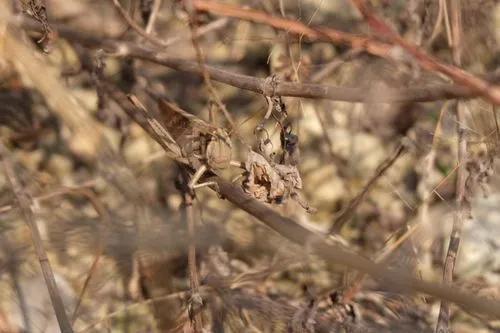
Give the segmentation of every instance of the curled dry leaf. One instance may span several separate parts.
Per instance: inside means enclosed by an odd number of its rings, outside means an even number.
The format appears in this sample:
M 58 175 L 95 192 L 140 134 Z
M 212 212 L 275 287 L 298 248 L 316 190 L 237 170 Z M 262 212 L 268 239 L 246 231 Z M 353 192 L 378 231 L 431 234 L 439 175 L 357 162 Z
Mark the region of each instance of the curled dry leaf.
M 244 191 L 249 194 L 257 200 L 272 203 L 281 202 L 285 192 L 285 184 L 278 173 L 264 157 L 256 152 L 250 151 L 247 156 L 247 159 L 245 163 L 245 168 L 247 172 L 247 176 L 243 183 Z
M 247 172 L 243 185 L 244 191 L 259 201 L 278 204 L 283 203 L 290 197 L 297 201 L 304 209 L 311 213 L 315 211 L 301 197 L 298 191 L 302 188 L 302 181 L 297 167 L 292 165 L 276 164 L 271 165 L 263 156 L 253 151 L 249 151 L 245 164 L 245 168 Z

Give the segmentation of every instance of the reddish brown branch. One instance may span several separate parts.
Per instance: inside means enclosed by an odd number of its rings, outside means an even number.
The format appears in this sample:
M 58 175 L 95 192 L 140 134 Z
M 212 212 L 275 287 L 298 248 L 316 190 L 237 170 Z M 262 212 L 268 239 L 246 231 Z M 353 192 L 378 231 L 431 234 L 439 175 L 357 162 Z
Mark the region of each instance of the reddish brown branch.
M 385 58 L 394 59 L 395 45 L 384 43 L 371 38 L 347 33 L 324 27 L 310 27 L 300 22 L 274 16 L 258 11 L 208 0 L 193 0 L 193 6 L 198 10 L 210 12 L 217 15 L 227 16 L 268 25 L 276 28 L 307 37 L 311 40 L 328 40 L 340 44 L 344 44 L 356 49 L 362 49 L 371 54 Z M 421 49 L 405 40 L 369 11 L 363 0 L 352 0 L 373 29 L 384 37 L 389 39 L 392 43 L 401 47 L 414 57 L 418 64 L 427 70 L 439 72 L 451 78 L 454 82 L 475 92 L 497 105 L 500 105 L 500 88 L 455 66 L 443 63 L 438 59 L 427 54 Z
M 457 83 L 470 88 L 474 91 L 476 91 L 485 98 L 496 105 L 500 105 L 500 87 L 491 84 L 467 72 L 456 66 L 445 64 L 435 57 L 429 55 L 419 47 L 405 40 L 396 32 L 392 29 L 382 20 L 376 16 L 366 3 L 365 0 L 351 0 L 356 6 L 372 29 L 395 44 L 399 45 L 415 58 L 416 61 L 424 68 L 430 71 L 436 71 L 447 76 Z M 454 58 L 456 62 L 456 49 L 454 52 Z M 457 32 L 454 31 L 455 38 Z
M 475 91 L 462 85 L 446 84 L 439 84 L 422 87 L 396 88 L 384 89 L 383 94 L 378 91 L 372 91 L 362 88 L 339 87 L 327 85 L 292 82 L 277 82 L 276 86 L 272 86 L 264 79 L 232 72 L 206 64 L 205 67 L 212 80 L 220 82 L 239 88 L 267 95 L 275 94 L 281 96 L 299 97 L 350 102 L 388 103 L 401 102 L 424 102 L 459 98 L 472 98 L 478 95 Z M 64 26 L 53 24 L 53 28 L 57 30 L 60 36 L 74 42 L 80 43 L 93 48 L 102 48 L 110 53 L 118 56 L 138 58 L 156 63 L 180 71 L 200 75 L 203 75 L 197 62 L 175 57 L 165 52 L 161 52 L 157 49 L 140 46 L 135 43 L 115 40 L 73 29 Z M 31 21 L 24 20 L 19 22 L 24 28 L 40 30 L 39 26 Z M 498 80 L 498 73 L 487 78 L 493 82 Z
M 232 17 L 257 23 L 268 25 L 280 30 L 284 30 L 290 33 L 305 37 L 312 41 L 322 40 L 325 41 L 331 41 L 335 43 L 348 45 L 353 48 L 358 49 L 362 49 L 372 54 L 386 58 L 390 58 L 392 45 L 385 43 L 363 36 L 344 32 L 324 27 L 312 27 L 300 22 L 280 17 L 276 17 L 260 11 L 250 9 L 209 0 L 193 0 L 193 4 L 194 8 L 201 11 L 206 11 L 218 15 Z

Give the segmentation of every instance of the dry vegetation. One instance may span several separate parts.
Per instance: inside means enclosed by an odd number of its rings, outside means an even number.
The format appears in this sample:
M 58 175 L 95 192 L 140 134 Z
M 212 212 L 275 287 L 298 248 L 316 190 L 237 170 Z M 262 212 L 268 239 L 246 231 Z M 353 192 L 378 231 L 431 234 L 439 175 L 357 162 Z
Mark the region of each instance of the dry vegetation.
M 0 0 L 0 333 L 41 332 L 427 332 L 500 332 L 500 305 L 500 196 L 496 157 L 500 155 L 500 135 L 496 111 L 500 101 L 499 45 L 500 39 L 500 4 L 494 0 L 257 0 L 251 1 L 171 0 Z

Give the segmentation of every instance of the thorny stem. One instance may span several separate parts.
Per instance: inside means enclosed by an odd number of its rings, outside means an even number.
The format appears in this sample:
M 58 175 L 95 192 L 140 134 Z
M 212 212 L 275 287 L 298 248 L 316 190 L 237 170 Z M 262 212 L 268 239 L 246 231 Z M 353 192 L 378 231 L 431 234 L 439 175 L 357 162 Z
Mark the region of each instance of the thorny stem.
M 33 212 L 31 209 L 30 200 L 26 190 L 22 188 L 17 178 L 12 165 L 7 155 L 9 150 L 0 142 L 0 158 L 3 164 L 5 174 L 9 184 L 16 198 L 21 209 L 21 212 L 31 232 L 32 241 L 37 255 L 55 313 L 62 333 L 73 333 L 72 327 L 65 311 L 64 304 L 58 290 L 57 286 L 51 266 L 45 250 L 43 246 L 43 242 L 40 233 L 36 224 Z

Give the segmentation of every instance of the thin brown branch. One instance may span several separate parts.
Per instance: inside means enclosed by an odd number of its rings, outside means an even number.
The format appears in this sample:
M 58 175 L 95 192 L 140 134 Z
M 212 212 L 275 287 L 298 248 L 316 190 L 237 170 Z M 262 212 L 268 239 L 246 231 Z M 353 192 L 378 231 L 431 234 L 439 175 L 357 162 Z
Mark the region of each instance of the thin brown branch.
M 273 87 L 268 80 L 236 73 L 205 64 L 206 69 L 212 80 L 224 83 L 232 86 L 266 95 L 273 95 L 319 99 L 325 99 L 349 102 L 390 103 L 403 102 L 427 102 L 448 99 L 477 97 L 477 92 L 461 85 L 453 84 L 438 84 L 422 87 L 396 88 L 384 89 L 383 93 L 376 89 L 370 91 L 365 88 L 353 88 L 316 84 L 278 81 Z M 58 25 L 53 24 L 53 29 L 57 29 L 59 35 L 71 41 L 80 43 L 93 48 L 102 48 L 114 56 L 138 58 L 165 66 L 180 71 L 202 76 L 199 65 L 195 62 L 173 56 L 154 48 L 140 46 L 135 43 L 122 41 L 96 36 L 92 34 Z M 39 30 L 39 26 L 31 21 L 23 20 L 17 22 L 25 28 Z M 487 78 L 493 82 L 498 81 L 500 74 L 496 73 Z
M 192 191 L 188 188 L 189 178 L 189 172 L 181 166 L 182 187 L 182 191 L 185 214 L 186 224 L 188 232 L 189 241 L 188 250 L 188 257 L 189 277 L 191 292 L 191 297 L 189 303 L 189 315 L 192 327 L 194 333 L 198 333 L 202 332 L 203 326 L 202 314 L 199 310 L 203 305 L 201 296 L 199 292 L 200 285 L 197 266 L 195 241 L 196 233 L 195 219 L 193 206 L 194 196 Z
M 458 143 L 458 166 L 456 185 L 456 209 L 453 221 L 453 225 L 443 270 L 443 283 L 453 283 L 453 275 L 461 239 L 464 222 L 467 217 L 470 213 L 466 200 L 467 162 L 467 140 L 465 134 L 464 102 L 459 99 L 456 103 L 456 116 Z M 457 65 L 461 65 L 462 46 L 462 36 L 461 7 L 460 0 L 451 0 L 451 7 L 450 5 L 452 28 L 452 46 L 453 60 Z M 442 300 L 435 333 L 445 333 L 449 332 L 450 316 L 450 305 L 446 302 Z
M 495 318 L 500 318 L 500 302 L 481 298 L 461 290 L 454 286 L 417 279 L 408 273 L 389 269 L 384 264 L 378 264 L 366 258 L 347 250 L 340 246 L 327 241 L 324 235 L 316 233 L 302 226 L 292 219 L 283 216 L 267 205 L 252 198 L 245 193 L 241 187 L 234 183 L 225 180 L 217 176 L 211 176 L 204 180 L 208 182 L 214 182 L 218 184 L 212 188 L 234 205 L 253 216 L 260 222 L 290 241 L 303 247 L 328 262 L 345 266 L 364 273 L 384 283 L 387 288 L 404 293 L 419 292 L 437 297 L 441 299 L 459 304 L 470 311 L 482 313 Z M 162 144 L 157 136 L 151 134 L 155 131 L 147 128 L 148 124 L 143 122 L 139 123 L 158 143 Z M 114 90 L 112 97 L 123 102 L 126 101 L 126 97 L 120 97 L 120 91 Z M 137 122 L 133 109 L 126 112 Z M 161 145 L 164 149 L 168 149 L 165 145 Z
M 162 0 L 154 0 L 151 11 L 151 13 L 149 16 L 145 31 L 147 34 L 151 34 L 153 30 L 158 14 L 162 4 Z
M 454 215 L 453 224 L 443 270 L 443 282 L 448 283 L 453 283 L 453 274 L 460 245 L 464 221 L 470 213 L 468 210 L 465 200 L 467 173 L 465 160 L 467 152 L 467 142 L 465 136 L 465 129 L 463 125 L 464 118 L 462 101 L 457 101 L 456 112 L 458 139 L 458 155 L 459 165 L 457 173 L 456 188 L 456 210 Z M 442 300 L 435 333 L 444 333 L 449 331 L 450 309 L 450 305 L 446 302 Z
M 196 9 L 209 12 L 218 15 L 233 17 L 267 25 L 306 37 L 312 40 L 328 40 L 335 43 L 348 45 L 356 49 L 362 49 L 371 54 L 394 60 L 396 51 L 395 46 L 401 46 L 421 66 L 426 70 L 439 72 L 451 78 L 454 82 L 479 94 L 496 105 L 500 105 L 500 87 L 494 85 L 455 66 L 443 63 L 438 59 L 427 54 L 420 48 L 406 41 L 373 14 L 363 0 L 352 0 L 373 29 L 390 40 L 393 44 L 384 43 L 371 38 L 347 33 L 332 29 L 323 27 L 312 28 L 300 22 L 277 17 L 258 11 L 208 0 L 194 0 L 193 4 Z
M 347 45 L 355 49 L 362 49 L 372 54 L 386 58 L 391 58 L 391 45 L 361 35 L 357 35 L 336 30 L 324 27 L 312 27 L 298 21 L 274 16 L 260 11 L 208 0 L 193 0 L 193 5 L 195 9 L 212 13 L 212 14 L 236 18 L 262 24 L 268 25 L 280 30 L 283 30 L 293 34 L 307 38 L 311 41 L 331 41 L 335 43 Z
M 109 214 L 107 210 L 97 197 L 93 191 L 87 188 L 69 188 L 69 194 L 81 195 L 87 198 L 100 218 L 103 223 L 109 226 L 111 222 Z M 100 259 L 104 251 L 104 246 L 102 241 L 100 239 L 99 245 L 96 251 L 94 259 L 87 275 L 84 282 L 81 290 L 78 297 L 78 300 L 72 315 L 72 323 L 74 324 L 77 318 L 80 307 L 89 284 L 91 279 L 97 268 Z
M 205 57 L 202 49 L 198 42 L 197 34 L 198 32 L 198 27 L 197 22 L 196 13 L 193 9 L 192 5 L 191 0 L 185 0 L 185 7 L 188 13 L 189 17 L 189 23 L 191 34 L 191 41 L 196 54 L 197 61 L 199 65 L 204 81 L 214 101 L 227 120 L 231 124 L 231 129 L 235 128 L 234 122 L 230 114 L 225 106 L 216 90 L 211 81 L 210 74 L 206 68 Z
M 73 331 L 65 310 L 64 304 L 58 290 L 51 266 L 45 250 L 43 246 L 43 242 L 40 233 L 36 224 L 34 215 L 31 209 L 30 199 L 25 189 L 23 189 L 17 178 L 12 164 L 9 158 L 7 149 L 0 141 L 0 156 L 4 169 L 5 174 L 12 191 L 16 198 L 18 205 L 20 206 L 23 217 L 30 230 L 32 240 L 48 290 L 53 308 L 55 313 L 62 333 L 72 333 Z
M 414 57 L 414 60 L 418 62 L 420 66 L 430 71 L 436 71 L 447 76 L 456 83 L 469 88 L 475 91 L 495 105 L 500 105 L 500 87 L 493 85 L 482 79 L 469 73 L 458 67 L 459 63 L 452 65 L 444 63 L 435 57 L 428 55 L 424 50 L 402 38 L 398 33 L 391 28 L 382 20 L 375 15 L 365 0 L 351 0 L 361 13 L 372 29 L 395 44 L 400 46 L 407 52 Z M 452 37 L 456 38 L 457 31 L 452 31 Z M 453 41 L 454 45 L 457 43 L 457 39 Z M 453 59 L 456 60 L 456 55 Z M 453 52 L 456 54 L 456 50 Z
M 392 166 L 401 155 L 406 147 L 402 144 L 399 144 L 393 154 L 385 159 L 380 165 L 377 169 L 375 174 L 371 177 L 363 188 L 349 203 L 343 212 L 336 218 L 334 223 L 331 228 L 330 233 L 339 233 L 344 225 L 348 222 L 355 212 L 360 203 L 362 202 L 366 195 L 373 187 L 376 183 L 379 178 L 383 176 L 388 169 Z
M 129 27 L 130 27 L 135 31 L 142 37 L 155 45 L 162 47 L 169 46 L 164 40 L 160 39 L 149 33 L 141 27 L 131 18 L 127 12 L 121 5 L 118 0 L 110 0 L 114 6 L 121 17 L 125 20 Z

